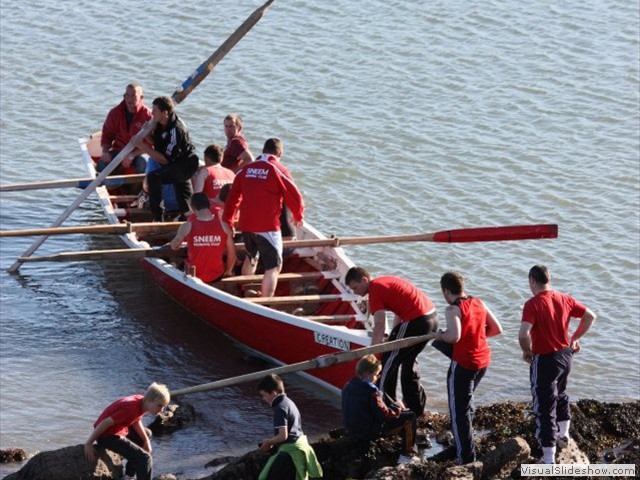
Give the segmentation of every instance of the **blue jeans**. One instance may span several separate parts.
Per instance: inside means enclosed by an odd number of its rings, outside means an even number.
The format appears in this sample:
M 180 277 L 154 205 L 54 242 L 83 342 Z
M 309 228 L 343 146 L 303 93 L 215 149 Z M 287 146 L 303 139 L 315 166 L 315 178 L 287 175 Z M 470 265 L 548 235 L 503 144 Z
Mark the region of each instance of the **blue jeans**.
M 146 159 L 143 155 L 138 155 L 133 159 L 131 163 L 131 167 L 135 170 L 135 173 L 145 173 L 146 167 Z M 96 169 L 99 173 L 106 168 L 107 164 L 100 159 L 96 162 Z M 122 163 L 110 174 L 114 175 L 121 174 L 123 169 L 122 168 Z M 118 151 L 110 151 L 111 159 L 112 161 L 120 152 Z

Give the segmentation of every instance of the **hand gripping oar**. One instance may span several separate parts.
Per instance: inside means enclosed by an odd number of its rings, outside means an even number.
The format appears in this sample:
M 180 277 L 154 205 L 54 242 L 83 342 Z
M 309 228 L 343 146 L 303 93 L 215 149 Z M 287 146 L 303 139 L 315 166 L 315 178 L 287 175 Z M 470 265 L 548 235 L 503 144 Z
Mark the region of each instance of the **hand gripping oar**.
M 212 71 L 215 66 L 231 49 L 262 17 L 273 1 L 269 0 L 253 12 L 233 34 L 202 64 L 196 70 L 172 95 L 173 100 L 177 104 L 183 101 L 200 82 Z M 135 142 L 146 137 L 152 130 L 156 122 L 152 119 L 145 124 L 142 128 L 129 142 L 112 161 L 108 163 L 104 170 L 86 187 L 76 199 L 55 221 L 51 227 L 58 227 L 105 179 L 129 154 L 134 148 Z M 31 256 L 48 237 L 44 235 L 36 240 L 7 271 L 11 273 L 16 272 L 23 262 L 23 258 Z
M 279 375 L 313 369 L 325 368 L 342 363 L 348 362 L 369 354 L 382 353 L 407 347 L 424 342 L 428 341 L 435 338 L 436 334 L 433 333 L 425 335 L 386 342 L 372 346 L 358 349 L 323 355 L 310 360 L 234 377 L 177 390 L 171 392 L 172 398 L 188 394 L 202 392 L 234 385 L 260 379 L 269 374 L 275 374 Z

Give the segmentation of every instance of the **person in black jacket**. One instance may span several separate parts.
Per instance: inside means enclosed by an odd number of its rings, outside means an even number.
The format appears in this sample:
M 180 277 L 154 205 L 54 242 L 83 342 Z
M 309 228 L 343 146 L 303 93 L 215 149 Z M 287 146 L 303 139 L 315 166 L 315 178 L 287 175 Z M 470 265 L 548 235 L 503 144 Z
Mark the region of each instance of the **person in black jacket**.
M 342 408 L 344 425 L 347 435 L 358 441 L 369 442 L 381 436 L 401 435 L 403 448 L 398 460 L 399 464 L 408 463 L 416 460 L 417 448 L 415 443 L 417 424 L 415 412 L 405 409 L 400 400 L 393 403 L 388 408 L 382 398 L 382 391 L 374 384 L 382 369 L 381 362 L 373 355 L 368 355 L 361 358 L 356 365 L 356 374 L 342 390 Z
M 136 140 L 136 146 L 162 166 L 146 175 L 149 191 L 149 205 L 155 221 L 161 221 L 163 212 L 161 206 L 163 184 L 173 184 L 179 209 L 181 213 L 179 220 L 185 220 L 189 210 L 189 200 L 192 192 L 190 179 L 196 173 L 199 163 L 198 157 L 185 124 L 175 113 L 173 101 L 168 97 L 156 97 L 153 102 L 152 114 L 157 123 L 150 134 L 150 138 L 153 142 L 153 149 L 141 139 Z

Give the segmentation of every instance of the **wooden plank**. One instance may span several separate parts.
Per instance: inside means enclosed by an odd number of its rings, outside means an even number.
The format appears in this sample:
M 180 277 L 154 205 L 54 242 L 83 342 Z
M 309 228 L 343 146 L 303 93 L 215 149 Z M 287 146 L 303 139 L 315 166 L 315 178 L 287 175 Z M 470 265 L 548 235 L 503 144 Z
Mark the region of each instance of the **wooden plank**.
M 330 271 L 321 272 L 316 272 L 281 273 L 277 276 L 279 281 L 291 281 L 309 279 L 316 279 L 320 278 L 333 279 L 341 278 L 338 272 Z M 256 274 L 254 275 L 246 275 L 227 277 L 220 280 L 220 283 L 239 283 L 259 281 L 263 279 L 264 274 Z
M 300 316 L 302 318 L 313 321 L 321 323 L 340 322 L 344 322 L 352 320 L 356 318 L 356 315 L 352 314 L 344 314 L 340 315 L 336 315 Z
M 266 297 L 244 298 L 245 301 L 252 303 L 267 305 L 296 304 L 301 303 L 328 302 L 335 301 L 356 301 L 359 297 L 355 295 L 341 294 L 322 294 L 320 295 L 302 295 L 290 296 Z

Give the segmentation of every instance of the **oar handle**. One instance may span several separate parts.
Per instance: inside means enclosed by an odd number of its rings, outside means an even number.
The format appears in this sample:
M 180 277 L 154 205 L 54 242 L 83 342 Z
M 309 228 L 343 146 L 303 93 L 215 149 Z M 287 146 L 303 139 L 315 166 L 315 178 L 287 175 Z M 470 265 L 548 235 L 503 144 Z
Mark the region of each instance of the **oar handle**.
M 172 397 L 176 397 L 188 394 L 202 392 L 234 385 L 260 379 L 269 374 L 275 374 L 279 375 L 312 369 L 317 369 L 330 367 L 342 363 L 348 362 L 369 354 L 382 353 L 399 349 L 425 342 L 435 338 L 436 334 L 432 333 L 425 335 L 400 339 L 358 349 L 324 355 L 310 360 L 243 375 L 213 382 L 177 390 L 171 392 Z

